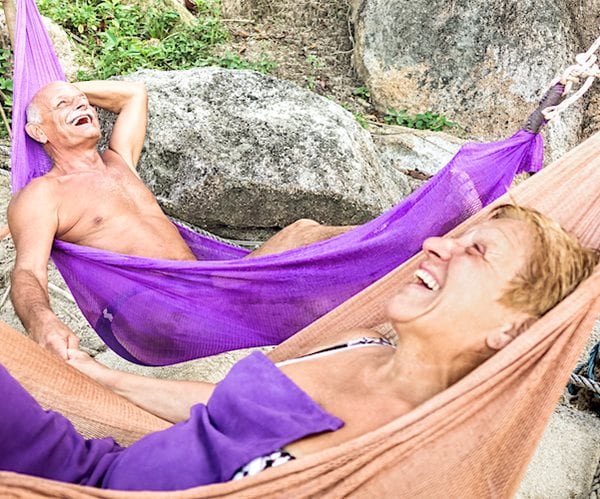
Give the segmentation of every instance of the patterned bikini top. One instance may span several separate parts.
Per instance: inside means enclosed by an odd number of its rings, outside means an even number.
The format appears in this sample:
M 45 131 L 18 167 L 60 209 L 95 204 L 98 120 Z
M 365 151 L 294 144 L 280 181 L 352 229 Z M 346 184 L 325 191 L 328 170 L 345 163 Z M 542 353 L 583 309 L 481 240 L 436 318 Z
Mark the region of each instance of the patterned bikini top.
M 350 349 L 373 346 L 383 346 L 395 348 L 392 342 L 384 338 L 361 337 L 361 338 L 350 340 L 344 343 L 337 344 L 323 349 L 294 358 L 285 360 L 277 363 L 276 366 L 280 367 L 302 361 L 320 357 L 332 354 L 342 350 Z

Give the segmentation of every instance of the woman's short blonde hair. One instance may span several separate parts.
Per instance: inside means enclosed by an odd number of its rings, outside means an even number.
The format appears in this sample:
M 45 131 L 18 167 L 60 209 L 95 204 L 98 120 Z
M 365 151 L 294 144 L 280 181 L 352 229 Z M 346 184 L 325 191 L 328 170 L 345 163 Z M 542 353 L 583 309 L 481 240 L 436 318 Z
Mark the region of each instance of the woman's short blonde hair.
M 501 300 L 502 304 L 527 313 L 534 317 L 540 317 L 557 304 L 574 290 L 580 282 L 589 277 L 600 260 L 600 254 L 596 250 L 583 247 L 578 240 L 569 234 L 556 222 L 534 209 L 505 203 L 495 208 L 491 215 L 491 219 L 511 219 L 526 222 L 533 230 L 534 245 L 532 253 L 527 263 L 511 281 Z

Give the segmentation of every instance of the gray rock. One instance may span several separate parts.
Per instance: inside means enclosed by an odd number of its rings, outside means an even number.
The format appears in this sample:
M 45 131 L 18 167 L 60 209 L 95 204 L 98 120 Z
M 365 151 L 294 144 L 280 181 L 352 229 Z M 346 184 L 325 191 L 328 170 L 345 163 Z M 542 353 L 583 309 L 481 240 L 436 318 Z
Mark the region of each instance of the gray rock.
M 260 228 L 275 229 L 285 226 L 299 218 L 312 218 L 324 223 L 340 225 L 361 223 L 377 215 L 400 199 L 409 191 L 405 177 L 395 170 L 383 167 L 379 161 L 369 133 L 359 126 L 350 113 L 331 101 L 290 83 L 249 71 L 236 71 L 212 68 L 173 72 L 141 71 L 128 76 L 134 80 L 143 80 L 148 87 L 150 114 L 146 141 L 139 168 L 141 176 L 154 192 L 166 212 L 191 223 L 216 231 L 225 226 L 237 229 Z
M 462 126 L 468 134 L 490 139 L 509 136 L 521 126 L 550 82 L 567 66 L 573 63 L 575 55 L 582 50 L 579 38 L 581 27 L 573 22 L 572 12 L 579 8 L 575 2 L 532 1 L 489 2 L 481 0 L 447 2 L 418 0 L 353 0 L 356 44 L 354 63 L 360 76 L 370 88 L 372 100 L 383 111 L 390 107 L 417 112 L 432 110 L 445 115 Z M 549 156 L 552 160 L 577 143 L 582 125 L 582 102 L 565 114 L 559 123 L 548 129 Z M 591 11 L 600 12 L 600 5 L 590 6 Z
M 417 188 L 434 175 L 447 164 L 458 151 L 465 141 L 442 132 L 436 132 L 416 130 L 398 126 L 382 126 L 371 130 L 372 136 L 381 161 L 388 168 L 394 168 L 406 175 L 412 188 Z

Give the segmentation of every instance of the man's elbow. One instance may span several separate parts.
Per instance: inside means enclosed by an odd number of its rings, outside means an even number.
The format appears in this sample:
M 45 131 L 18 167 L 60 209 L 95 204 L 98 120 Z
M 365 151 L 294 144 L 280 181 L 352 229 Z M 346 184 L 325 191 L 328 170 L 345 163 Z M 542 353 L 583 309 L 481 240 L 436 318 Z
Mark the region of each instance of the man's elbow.
M 136 82 L 130 82 L 132 86 L 131 87 L 131 91 L 134 96 L 139 99 L 147 103 L 148 97 L 147 87 L 144 82 L 134 81 Z

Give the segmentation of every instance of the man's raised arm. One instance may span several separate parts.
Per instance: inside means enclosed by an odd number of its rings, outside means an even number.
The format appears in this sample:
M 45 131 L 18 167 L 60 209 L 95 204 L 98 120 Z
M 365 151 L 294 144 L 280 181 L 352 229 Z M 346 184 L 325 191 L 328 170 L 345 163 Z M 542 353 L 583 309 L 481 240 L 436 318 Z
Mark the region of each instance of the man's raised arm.
M 32 182 L 12 199 L 8 211 L 9 225 L 16 249 L 17 256 L 11 276 L 11 298 L 16 312 L 29 334 L 34 340 L 63 358 L 67 360 L 67 348 L 78 348 L 79 340 L 75 334 L 57 318 L 50 308 L 47 287 L 48 278 L 47 271 L 48 260 L 52 244 L 58 225 L 56 201 L 42 179 Z
M 128 165 L 134 171 L 140 156 L 146 132 L 147 116 L 147 92 L 144 84 L 140 82 L 124 81 L 87 81 L 74 84 L 86 94 L 90 104 L 112 112 L 118 114 L 109 141 L 109 149 L 118 154 Z

